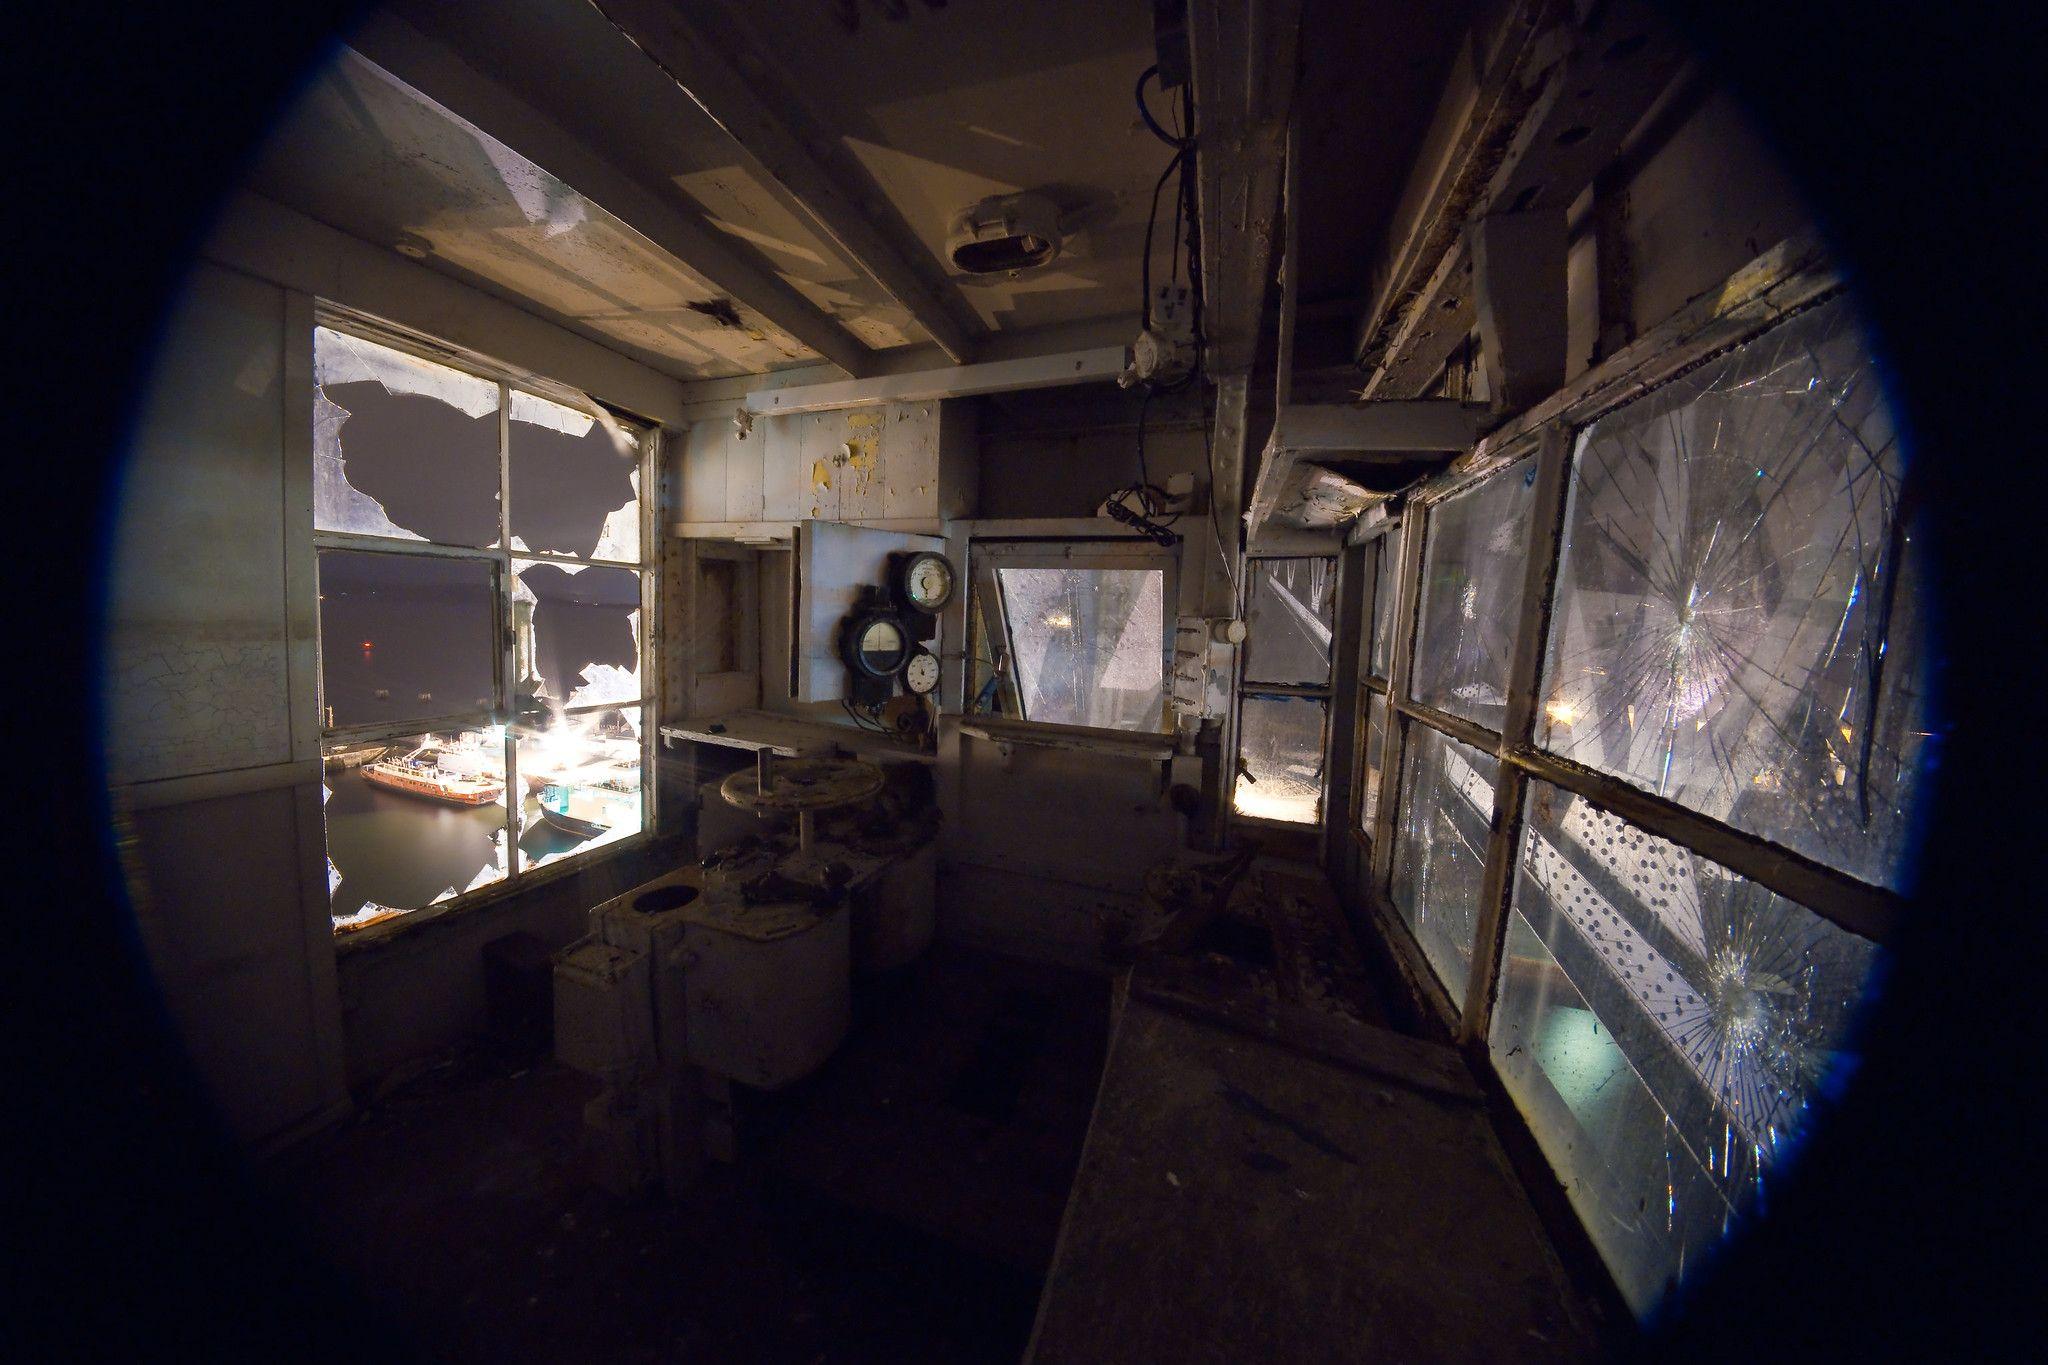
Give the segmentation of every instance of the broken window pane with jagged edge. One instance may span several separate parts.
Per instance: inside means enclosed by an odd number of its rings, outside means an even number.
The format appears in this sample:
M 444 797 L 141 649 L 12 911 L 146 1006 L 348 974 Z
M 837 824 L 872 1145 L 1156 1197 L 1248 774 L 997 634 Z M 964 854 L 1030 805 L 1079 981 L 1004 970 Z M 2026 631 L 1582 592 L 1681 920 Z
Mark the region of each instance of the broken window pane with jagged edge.
M 1387 700 L 1380 692 L 1369 692 L 1367 735 L 1364 756 L 1364 770 L 1361 776 L 1363 787 L 1360 810 L 1361 829 L 1369 835 L 1377 812 L 1381 783 L 1380 769 L 1384 750 L 1387 721 Z
M 1498 767 L 1498 759 L 1411 720 L 1403 757 L 1390 892 L 1395 908 L 1414 935 L 1452 1001 L 1462 1009 L 1465 1000 Z
M 541 708 L 558 710 L 608 702 L 636 701 L 640 696 L 642 574 L 628 569 L 514 559 L 512 622 L 515 651 L 515 695 L 522 715 Z
M 327 728 L 426 720 L 489 712 L 498 704 L 497 573 L 489 560 L 323 548 L 317 555 L 323 718 Z
M 1156 733 L 1162 728 L 1165 693 L 1164 630 L 1164 572 L 1157 569 L 997 568 L 996 577 L 1014 656 L 1015 674 L 1025 720 Z
M 515 730 L 517 771 L 523 796 L 519 816 L 519 867 L 524 872 L 637 834 L 644 824 L 642 709 L 635 706 L 567 714 L 545 714 Z
M 1879 956 L 1874 945 L 1706 859 L 1651 835 L 1559 788 L 1535 782 L 1526 797 L 1525 830 L 1490 1040 L 1495 1065 L 1633 1308 L 1646 1313 L 1744 1213 L 1761 1212 L 1829 1074 L 1844 1066 L 1852 1018 Z
M 1738 350 L 1593 423 L 1578 440 L 1536 736 L 1542 746 L 1873 883 L 1901 886 L 1913 793 L 1929 752 L 1922 672 L 1926 624 L 1921 545 L 1900 510 L 1904 455 L 1853 315 L 1839 298 L 1788 321 Z
M 1522 598 L 1529 524 L 1534 511 L 1535 458 L 1526 458 L 1429 510 L 1424 552 L 1417 644 L 1409 694 L 1424 704 L 1495 729 L 1502 725 L 1510 664 Z
M 323 327 L 315 329 L 314 522 L 316 530 L 493 548 L 500 543 L 499 384 Z
M 1327 703 L 1318 698 L 1247 695 L 1242 698 L 1240 710 L 1240 751 L 1243 768 L 1238 776 L 1233 799 L 1234 809 L 1243 816 L 1314 825 L 1319 820 Z
M 511 548 L 520 551 L 635 563 L 640 561 L 640 447 L 638 435 L 608 416 L 600 418 L 529 393 L 511 391 L 508 432 Z
M 1334 616 L 1335 560 L 1328 558 L 1250 559 L 1244 675 L 1248 682 L 1321 686 L 1329 684 Z
M 331 740 L 325 745 L 323 794 L 331 912 L 335 932 L 347 934 L 495 883 L 507 877 L 505 739 L 503 727 L 491 726 L 363 741 Z
M 1369 658 L 1369 669 L 1372 675 L 1384 679 L 1390 677 L 1399 587 L 1398 575 L 1399 559 L 1398 530 L 1382 535 L 1375 544 L 1374 600 Z

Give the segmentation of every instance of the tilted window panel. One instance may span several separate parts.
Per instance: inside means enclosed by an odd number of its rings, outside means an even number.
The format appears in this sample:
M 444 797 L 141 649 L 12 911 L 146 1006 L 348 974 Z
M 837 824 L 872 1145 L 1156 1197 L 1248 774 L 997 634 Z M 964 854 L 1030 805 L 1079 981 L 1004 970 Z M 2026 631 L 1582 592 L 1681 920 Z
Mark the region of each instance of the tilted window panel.
M 1324 686 L 1330 682 L 1336 571 L 1334 558 L 1315 557 L 1250 559 L 1244 671 L 1247 682 Z
M 1464 1006 L 1499 764 L 1495 758 L 1417 722 L 1409 723 L 1404 747 L 1390 891 L 1392 902 L 1455 1005 Z
M 1525 558 L 1535 506 L 1536 460 L 1528 457 L 1428 510 L 1416 651 L 1409 694 L 1424 704 L 1498 730 L 1501 726 L 1526 571 Z

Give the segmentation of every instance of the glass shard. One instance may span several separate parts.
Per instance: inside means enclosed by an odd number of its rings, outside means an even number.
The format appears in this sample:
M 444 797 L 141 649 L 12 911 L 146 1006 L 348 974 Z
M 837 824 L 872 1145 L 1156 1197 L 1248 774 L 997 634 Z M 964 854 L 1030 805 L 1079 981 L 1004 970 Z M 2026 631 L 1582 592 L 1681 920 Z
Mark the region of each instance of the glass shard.
M 315 329 L 315 529 L 477 547 L 493 547 L 500 542 L 499 391 L 498 384 L 324 327 Z
M 318 552 L 322 690 L 328 728 L 433 718 L 490 710 L 497 704 L 496 573 L 494 564 L 483 560 L 330 549 Z
M 1490 1044 L 1499 1071 L 1634 1308 L 1643 1313 L 1738 1215 L 1758 1206 L 1768 1173 L 1797 1145 L 1822 1082 L 1844 1059 L 1845 1036 L 1877 958 L 1877 949 L 1797 905 L 1548 784 L 1533 783 L 1527 796 L 1525 832 Z
M 1536 736 L 1545 747 L 1877 884 L 1901 885 L 1913 794 L 1929 737 L 1924 705 L 1921 546 L 1900 519 L 1904 456 L 1852 314 L 1836 300 L 1592 424 L 1578 440 Z
M 359 743 L 331 741 L 324 750 L 328 794 L 324 803 L 332 914 L 336 933 L 352 932 L 501 880 L 507 875 L 504 733 L 498 726 Z
M 627 569 L 515 560 L 512 611 L 515 643 L 516 689 L 523 711 L 535 700 L 568 707 L 639 700 L 641 574 Z
M 1535 459 L 1525 459 L 1429 510 L 1423 563 L 1418 636 L 1410 694 L 1422 703 L 1498 730 L 1503 721 L 1509 669 L 1524 582 L 1529 523 L 1534 510 Z
M 1396 909 L 1411 930 L 1452 1001 L 1462 1009 L 1465 1000 L 1498 767 L 1498 760 L 1417 722 L 1409 722 L 1403 758 L 1390 893 Z
M 642 829 L 645 815 L 638 707 L 554 717 L 534 727 L 518 729 L 516 759 L 522 794 L 519 845 L 521 870 L 528 870 L 629 837 Z
M 639 445 L 614 422 L 609 428 L 589 415 L 526 392 L 513 389 L 508 411 L 512 549 L 637 563 L 640 559 L 639 494 Z
M 1014 670 L 1026 720 L 1151 732 L 1162 729 L 1165 694 L 1164 571 L 1156 569 L 999 568 L 995 571 L 1014 654 Z
M 1233 805 L 1238 814 L 1259 818 L 1307 824 L 1319 822 L 1327 703 L 1317 698 L 1246 695 L 1242 698 L 1240 713 L 1240 748 L 1242 767 L 1234 790 Z
M 1329 682 L 1334 614 L 1335 562 L 1327 557 L 1250 560 L 1244 670 L 1245 680 L 1271 684 L 1325 685 Z

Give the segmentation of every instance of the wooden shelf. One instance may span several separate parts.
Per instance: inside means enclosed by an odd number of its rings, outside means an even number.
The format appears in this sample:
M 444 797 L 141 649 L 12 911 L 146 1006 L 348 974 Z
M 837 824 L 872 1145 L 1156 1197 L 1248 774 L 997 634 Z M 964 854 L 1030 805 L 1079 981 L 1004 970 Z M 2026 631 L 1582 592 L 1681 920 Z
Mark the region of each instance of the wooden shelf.
M 1125 732 L 989 717 L 977 717 L 960 723 L 960 734 L 1000 745 L 1071 750 L 1125 757 L 1147 762 L 1170 762 L 1175 752 L 1173 737 L 1163 734 Z
M 862 757 L 887 761 L 936 762 L 936 756 L 916 749 L 892 738 L 848 726 L 840 726 L 755 710 L 743 710 L 716 717 L 694 718 L 658 728 L 663 741 L 672 745 L 686 742 L 703 743 L 750 751 L 766 749 L 785 757 L 831 744 Z

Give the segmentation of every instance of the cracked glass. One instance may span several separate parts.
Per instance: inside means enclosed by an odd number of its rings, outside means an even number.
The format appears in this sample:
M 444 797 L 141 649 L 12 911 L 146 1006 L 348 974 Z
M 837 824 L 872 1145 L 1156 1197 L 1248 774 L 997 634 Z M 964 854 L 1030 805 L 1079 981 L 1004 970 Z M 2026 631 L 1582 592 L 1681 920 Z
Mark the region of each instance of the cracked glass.
M 314 520 L 316 530 L 494 548 L 500 541 L 499 385 L 494 382 L 323 327 L 315 329 Z
M 1390 676 L 1398 585 L 1398 567 L 1399 563 L 1398 530 L 1382 535 L 1375 543 L 1374 599 L 1369 654 L 1369 670 L 1373 676 L 1384 679 Z
M 325 746 L 323 794 L 331 912 L 335 932 L 349 933 L 499 882 L 507 876 L 504 730 L 493 726 L 355 742 L 332 740 Z
M 496 566 L 488 560 L 326 549 L 317 554 L 322 693 L 327 728 L 432 719 L 489 710 L 496 705 L 498 668 Z
M 1164 630 L 1164 571 L 1156 569 L 1042 568 L 1001 567 L 994 570 L 1014 655 L 1013 662 L 1025 720 L 1151 732 L 1162 729 L 1165 695 Z
M 1369 835 L 1377 812 L 1381 783 L 1380 771 L 1384 750 L 1387 720 L 1387 699 L 1380 692 L 1368 692 L 1367 730 L 1362 779 L 1363 789 L 1360 810 L 1361 830 Z
M 1334 610 L 1335 560 L 1319 557 L 1254 559 L 1250 561 L 1244 669 L 1245 680 L 1258 683 L 1324 686 L 1330 681 Z
M 1634 1309 L 1645 1313 L 1746 1212 L 1761 1211 L 1788 1155 L 1796 1149 L 1830 1076 L 1846 1069 L 1852 1020 L 1879 958 L 1877 947 L 1739 876 L 1546 783 L 1534 782 L 1527 793 L 1524 837 L 1489 1043 L 1499 1072 Z
M 1906 463 L 1853 314 L 1839 299 L 1792 319 L 1742 348 L 1591 424 L 1578 440 L 1535 738 L 1543 747 L 1876 884 L 1901 886 L 1917 777 L 1932 757 L 1924 684 L 1923 548 L 1901 507 Z
M 1403 757 L 1390 892 L 1394 907 L 1415 936 L 1425 956 L 1454 1003 L 1462 1008 L 1465 1000 L 1498 767 L 1496 758 L 1411 720 Z
M 640 699 L 641 573 L 627 569 L 515 559 L 512 613 L 515 648 L 516 691 L 523 710 L 536 701 L 560 708 Z
M 1528 457 L 1429 509 L 1423 561 L 1417 643 L 1409 694 L 1423 704 L 1498 730 L 1504 717 L 1507 683 L 1526 572 L 1525 559 L 1537 471 L 1536 459 Z

